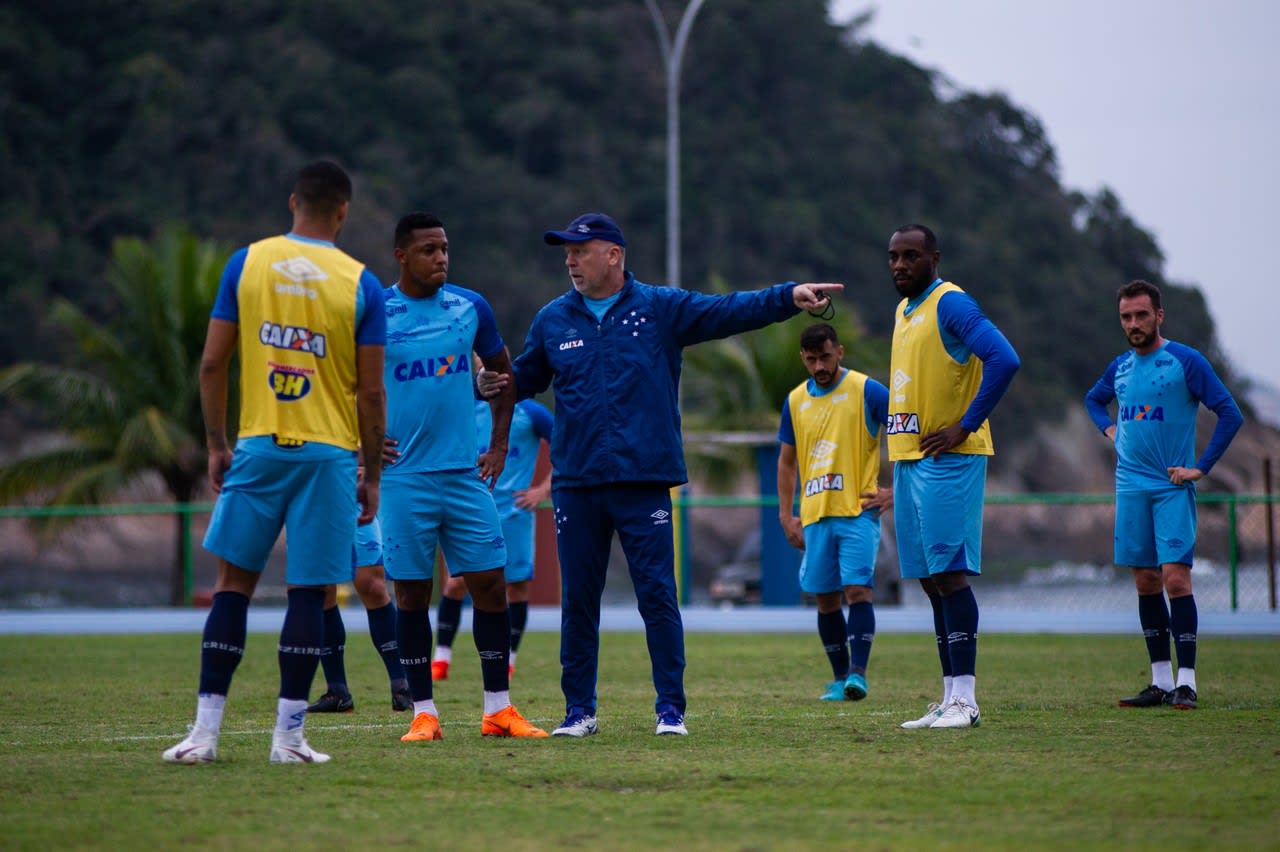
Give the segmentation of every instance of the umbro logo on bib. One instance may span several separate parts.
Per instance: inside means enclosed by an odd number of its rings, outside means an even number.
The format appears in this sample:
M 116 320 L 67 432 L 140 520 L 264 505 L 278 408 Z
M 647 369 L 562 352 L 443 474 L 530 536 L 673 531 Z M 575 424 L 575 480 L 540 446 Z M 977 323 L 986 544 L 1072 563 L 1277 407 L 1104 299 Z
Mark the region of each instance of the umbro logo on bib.
M 307 257 L 303 256 L 298 256 L 273 263 L 272 268 L 285 277 L 294 282 L 326 280 L 328 276 L 323 270 Z

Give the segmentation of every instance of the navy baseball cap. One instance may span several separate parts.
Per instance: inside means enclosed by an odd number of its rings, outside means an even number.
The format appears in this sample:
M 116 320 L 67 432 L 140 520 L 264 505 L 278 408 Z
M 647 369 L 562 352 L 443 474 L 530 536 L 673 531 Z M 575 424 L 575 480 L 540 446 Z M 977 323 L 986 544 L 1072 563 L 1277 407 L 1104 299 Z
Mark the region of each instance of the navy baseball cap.
M 563 231 L 549 230 L 544 233 L 544 241 L 549 245 L 561 245 L 565 243 L 583 242 L 594 239 L 604 240 L 625 247 L 626 243 L 621 229 L 611 217 L 602 213 L 587 213 L 577 217 Z

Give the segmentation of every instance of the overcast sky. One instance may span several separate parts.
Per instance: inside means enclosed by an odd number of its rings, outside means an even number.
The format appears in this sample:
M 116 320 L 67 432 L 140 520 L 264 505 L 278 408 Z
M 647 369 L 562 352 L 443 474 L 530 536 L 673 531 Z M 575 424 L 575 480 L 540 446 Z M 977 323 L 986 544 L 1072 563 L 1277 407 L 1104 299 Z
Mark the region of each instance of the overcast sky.
M 1280 2 L 1269 0 L 1073 0 L 1051 4 L 1027 0 L 831 0 L 831 19 L 842 22 L 873 7 L 878 11 L 868 33 L 876 42 L 924 67 L 939 70 L 963 89 L 982 92 L 998 90 L 1041 120 L 1056 151 L 1063 185 L 1090 193 L 1109 185 L 1138 223 L 1154 234 L 1164 253 L 1166 277 L 1199 286 L 1206 295 L 1223 346 L 1236 366 L 1252 377 L 1280 386 L 1280 284 L 1270 281 L 1274 244 L 1280 244 L 1280 144 Z M 1124 282 L 1098 282 L 1107 291 Z M 1125 345 L 1117 324 L 1117 352 Z

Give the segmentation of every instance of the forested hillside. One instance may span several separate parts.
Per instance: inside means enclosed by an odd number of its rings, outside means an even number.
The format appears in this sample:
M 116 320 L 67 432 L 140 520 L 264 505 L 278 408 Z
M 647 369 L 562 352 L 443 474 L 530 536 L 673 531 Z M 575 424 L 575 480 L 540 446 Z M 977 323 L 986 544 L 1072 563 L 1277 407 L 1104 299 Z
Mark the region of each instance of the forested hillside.
M 541 233 L 590 208 L 611 212 L 627 230 L 629 267 L 643 279 L 661 283 L 664 274 L 665 82 L 659 46 L 642 0 L 362 0 L 78 0 L 12 0 L 0 8 L 0 186 L 0 365 L 65 347 L 42 318 L 49 294 L 65 294 L 102 315 L 114 310 L 101 281 L 113 238 L 150 235 L 165 222 L 188 222 L 196 233 L 235 245 L 288 227 L 287 193 L 297 166 L 318 156 L 335 157 L 353 172 L 358 190 L 342 245 L 389 280 L 393 222 L 409 209 L 432 209 L 449 225 L 454 280 L 488 293 L 515 352 L 535 309 L 566 286 L 560 253 L 542 245 Z M 895 299 L 883 256 L 890 232 L 905 221 L 930 223 L 940 237 L 944 274 L 972 292 L 1020 350 L 1025 366 L 999 416 L 1007 437 L 1074 404 L 1124 342 L 1115 319 L 1114 289 L 1132 277 L 1145 277 L 1167 288 L 1168 335 L 1200 348 L 1220 363 L 1211 319 L 1199 290 L 1164 279 L 1160 247 L 1109 191 L 1088 198 L 1061 185 L 1051 142 L 1030 108 L 991 94 L 947 90 L 927 72 L 871 43 L 856 23 L 846 30 L 829 23 L 822 0 L 710 0 L 694 24 L 683 79 L 684 286 L 754 287 L 784 279 L 846 281 L 841 311 L 858 313 L 869 335 L 886 336 Z M 685 3 L 660 2 L 672 26 Z

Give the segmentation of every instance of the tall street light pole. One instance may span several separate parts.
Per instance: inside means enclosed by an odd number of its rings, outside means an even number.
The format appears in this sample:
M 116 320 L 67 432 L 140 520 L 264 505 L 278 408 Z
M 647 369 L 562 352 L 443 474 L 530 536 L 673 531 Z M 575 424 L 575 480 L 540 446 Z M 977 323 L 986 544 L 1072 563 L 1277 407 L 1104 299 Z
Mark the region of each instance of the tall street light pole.
M 669 35 L 664 18 L 656 0 L 644 0 L 654 24 L 666 69 L 667 133 L 667 280 L 671 286 L 681 287 L 680 244 L 679 83 L 683 58 L 693 20 L 706 0 L 691 0 L 681 17 L 673 42 Z

